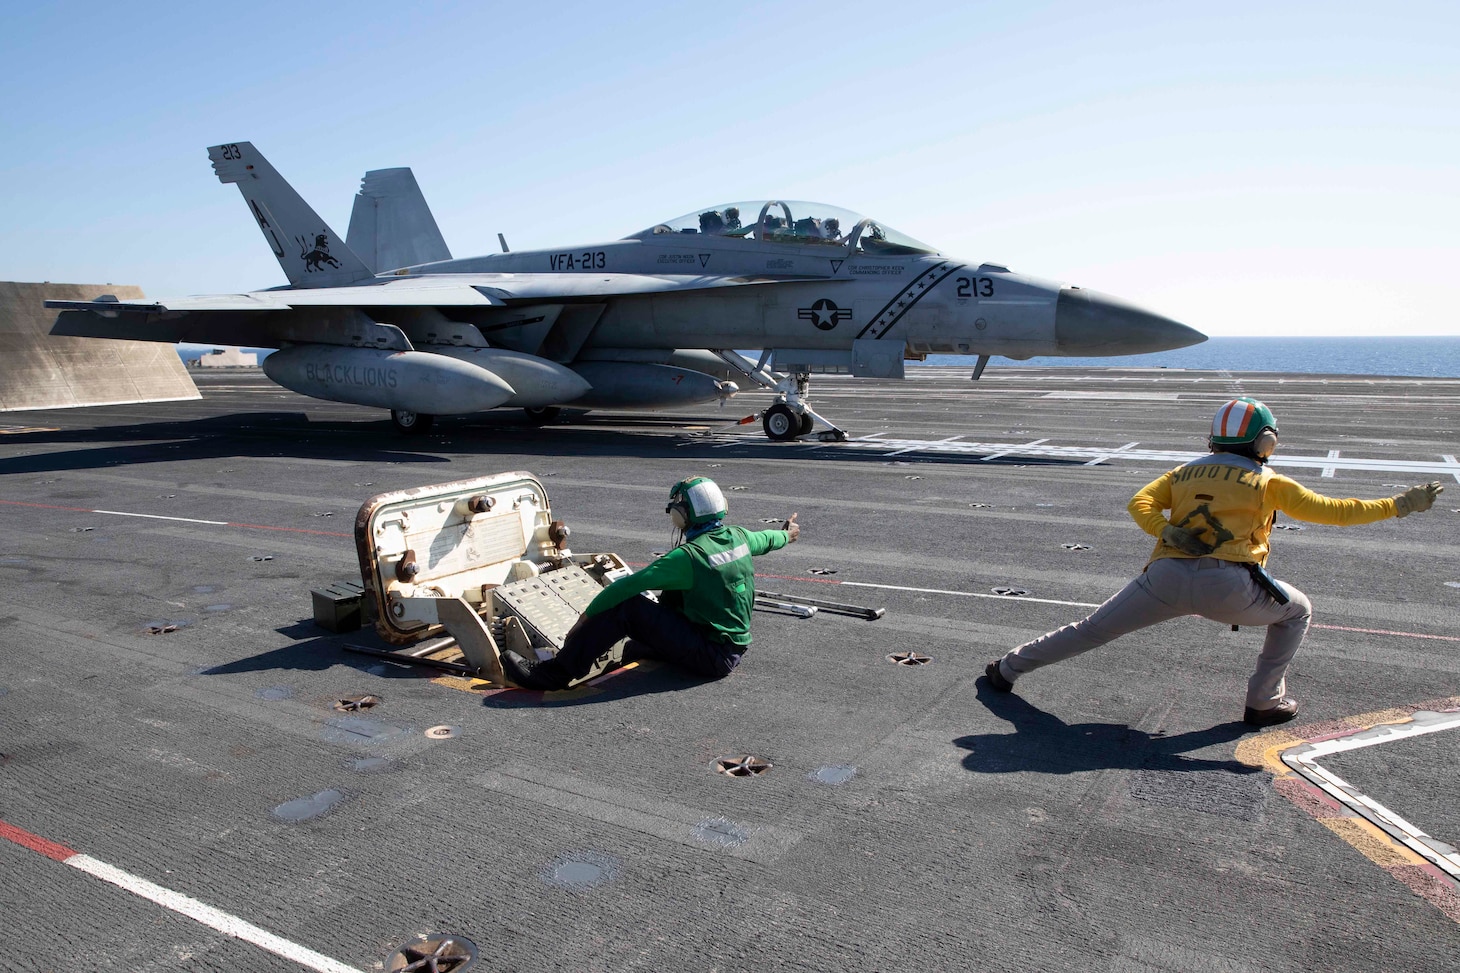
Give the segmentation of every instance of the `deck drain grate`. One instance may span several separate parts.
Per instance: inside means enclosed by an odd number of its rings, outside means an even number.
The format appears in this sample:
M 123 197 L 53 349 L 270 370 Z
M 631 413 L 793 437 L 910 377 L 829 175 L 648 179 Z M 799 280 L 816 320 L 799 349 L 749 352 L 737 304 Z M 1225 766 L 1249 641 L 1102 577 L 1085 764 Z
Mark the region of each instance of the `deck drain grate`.
M 1082 551 L 1091 549 L 1090 545 L 1079 543 L 1065 543 L 1063 545 L 1064 549 L 1074 551 Z
M 715 761 L 714 768 L 718 773 L 733 777 L 743 777 L 758 776 L 768 771 L 773 765 L 766 759 L 751 755 L 739 755 L 719 758 Z
M 388 959 L 385 968 L 390 973 L 462 973 L 477 965 L 478 950 L 475 944 L 463 937 L 439 933 L 417 935 L 412 941 L 399 947 Z
M 813 575 L 830 575 L 838 573 L 838 569 L 816 568 L 810 568 L 808 572 Z
M 384 701 L 378 696 L 373 694 L 362 694 L 339 699 L 332 705 L 334 709 L 341 712 L 357 712 L 375 707 Z
M 157 635 L 170 634 L 175 632 L 179 629 L 179 625 L 172 623 L 164 624 L 149 624 L 146 629 L 146 634 L 151 635 Z
M 893 653 L 886 656 L 887 660 L 896 664 L 909 667 L 925 665 L 933 661 L 932 657 L 910 650 L 905 652 Z
M 1301 531 L 1305 529 L 1302 525 L 1292 524 L 1277 524 L 1273 527 L 1278 530 L 1295 531 Z
M 987 503 L 979 502 L 976 502 L 968 504 L 969 507 L 975 509 L 991 509 L 992 505 Z
M 1010 586 L 995 586 L 989 590 L 994 594 L 1006 597 L 1020 597 L 1029 595 L 1029 591 L 1020 587 Z
M 454 738 L 459 735 L 460 731 L 458 727 L 447 725 L 439 725 L 428 728 L 425 732 L 425 736 L 431 739 L 447 739 Z

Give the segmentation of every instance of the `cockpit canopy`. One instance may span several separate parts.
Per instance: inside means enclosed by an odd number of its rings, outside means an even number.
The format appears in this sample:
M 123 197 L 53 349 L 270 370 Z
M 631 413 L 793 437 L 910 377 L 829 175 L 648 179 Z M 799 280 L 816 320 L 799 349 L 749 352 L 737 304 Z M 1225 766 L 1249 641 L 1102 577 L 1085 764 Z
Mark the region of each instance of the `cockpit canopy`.
M 934 254 L 936 249 L 854 212 L 827 204 L 790 200 L 732 202 L 699 210 L 631 235 L 629 239 L 655 239 L 666 235 L 689 236 L 701 234 L 781 244 L 832 246 L 877 255 Z

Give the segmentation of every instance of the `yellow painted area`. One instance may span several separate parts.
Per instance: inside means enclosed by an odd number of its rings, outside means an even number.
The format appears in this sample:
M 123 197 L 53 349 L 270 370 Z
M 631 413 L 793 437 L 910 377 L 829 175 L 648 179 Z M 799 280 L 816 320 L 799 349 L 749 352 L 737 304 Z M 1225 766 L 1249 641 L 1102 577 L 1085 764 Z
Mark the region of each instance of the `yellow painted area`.
M 432 677 L 431 681 L 436 684 L 459 690 L 473 692 L 503 688 L 487 680 L 472 677 L 449 675 Z
M 1241 741 L 1236 748 L 1235 757 L 1239 762 L 1249 766 L 1263 768 L 1276 777 L 1285 776 L 1293 772 L 1281 761 L 1281 752 L 1307 741 L 1288 730 L 1277 730 L 1246 738 Z
M 1429 864 L 1423 857 L 1396 841 L 1380 828 L 1360 815 L 1335 817 L 1314 817 L 1318 822 L 1381 868 Z M 1235 757 L 1240 763 L 1265 769 L 1277 780 L 1297 773 L 1281 761 L 1282 752 L 1310 741 L 1293 730 L 1275 730 L 1244 739 L 1236 748 Z M 1445 710 L 1460 707 L 1460 696 L 1442 700 L 1428 701 L 1416 707 L 1386 709 L 1320 724 L 1326 732 L 1317 735 L 1327 737 L 1335 725 L 1355 734 L 1381 725 L 1412 723 L 1413 713 L 1422 709 Z M 1430 897 L 1421 892 L 1421 896 L 1432 902 Z
M 1409 849 L 1396 843 L 1388 835 L 1365 819 L 1356 817 L 1348 818 L 1319 818 L 1319 823 L 1332 831 L 1375 863 L 1382 867 L 1390 867 L 1398 865 L 1427 865 L 1426 860 Z

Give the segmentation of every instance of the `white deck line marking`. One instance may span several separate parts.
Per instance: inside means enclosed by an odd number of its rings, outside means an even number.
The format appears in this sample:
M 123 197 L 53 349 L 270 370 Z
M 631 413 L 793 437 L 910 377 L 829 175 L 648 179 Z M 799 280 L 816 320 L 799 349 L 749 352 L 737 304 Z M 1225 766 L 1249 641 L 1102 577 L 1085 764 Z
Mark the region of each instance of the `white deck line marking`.
M 960 434 L 935 441 L 933 445 L 940 445 L 956 441 L 964 437 Z M 894 456 L 911 451 L 917 447 L 910 447 L 908 448 L 896 450 L 886 455 Z
M 1335 476 L 1336 468 L 1332 466 L 1326 466 L 1322 468 L 1321 477 L 1331 478 Z M 1340 450 L 1334 449 L 1328 450 L 1328 458 L 1332 459 L 1336 459 L 1340 457 Z
M 1098 603 L 1090 603 L 1019 596 L 928 588 L 863 582 L 841 581 L 838 585 L 900 591 L 992 599 L 1028 603 L 1037 603 L 1092 608 L 1100 607 Z
M 158 885 L 84 854 L 78 854 L 64 860 L 66 864 L 148 900 L 193 919 L 227 936 L 245 941 L 320 973 L 361 973 L 358 969 L 316 952 L 190 897 Z
M 807 444 L 813 448 L 837 447 L 842 449 L 883 450 L 902 452 L 921 451 L 979 457 L 983 461 L 1018 455 L 1084 463 L 1093 459 L 1098 460 L 1111 454 L 1110 447 L 1048 445 L 1049 439 L 1041 439 L 1028 443 L 1011 443 L 880 438 L 882 433 L 838 443 Z M 1460 461 L 1447 453 L 1442 461 L 1352 458 L 1292 455 L 1279 452 L 1269 463 L 1274 467 L 1377 473 L 1397 472 L 1460 479 Z M 1117 458 L 1173 466 L 1185 463 L 1208 454 L 1194 451 L 1122 448 Z M 767 444 L 775 446 L 758 437 L 743 436 L 715 446 Z
M 228 526 L 229 522 L 224 522 L 198 519 L 128 512 L 104 510 L 92 510 L 91 513 L 110 515 L 192 523 L 208 525 Z
M 1318 765 L 1317 760 L 1328 755 L 1460 727 L 1460 713 L 1451 712 L 1443 714 L 1422 711 L 1414 714 L 1411 722 L 1403 724 L 1383 724 L 1348 736 L 1295 747 L 1281 754 L 1283 762 L 1323 791 L 1456 879 L 1460 879 L 1460 854 L 1455 847 L 1431 837 L 1399 815 L 1376 802 L 1330 771 Z
M 1039 446 L 1049 441 L 1048 438 L 1043 438 L 1021 445 L 1015 445 L 1001 452 L 995 452 L 989 455 L 982 457 L 981 461 L 985 462 L 1000 458 L 1008 454 L 1023 452 Z
M 1135 441 L 1126 444 L 1088 461 L 1083 465 L 1090 466 L 1097 465 L 1137 445 L 1139 441 Z

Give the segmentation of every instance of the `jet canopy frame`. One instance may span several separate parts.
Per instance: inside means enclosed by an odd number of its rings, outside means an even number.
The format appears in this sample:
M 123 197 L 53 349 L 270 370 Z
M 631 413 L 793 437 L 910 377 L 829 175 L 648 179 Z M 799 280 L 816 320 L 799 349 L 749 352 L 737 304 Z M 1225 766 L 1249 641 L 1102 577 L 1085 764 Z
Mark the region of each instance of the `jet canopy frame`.
M 940 250 L 856 212 L 832 205 L 807 201 L 778 199 L 735 202 L 699 209 L 641 231 L 626 238 L 658 242 L 670 238 L 709 236 L 765 243 L 837 247 L 850 251 L 882 256 L 937 255 Z

